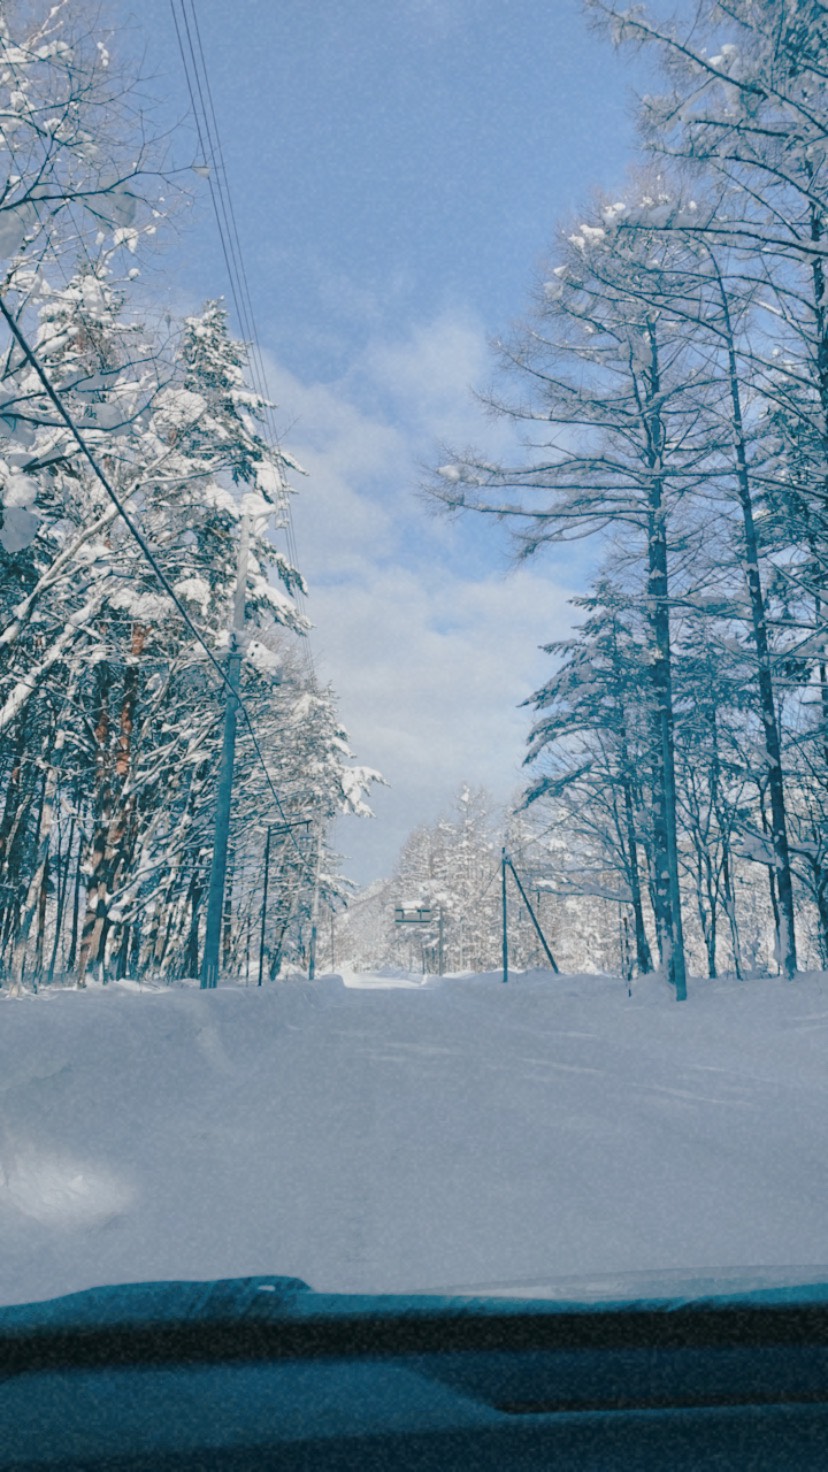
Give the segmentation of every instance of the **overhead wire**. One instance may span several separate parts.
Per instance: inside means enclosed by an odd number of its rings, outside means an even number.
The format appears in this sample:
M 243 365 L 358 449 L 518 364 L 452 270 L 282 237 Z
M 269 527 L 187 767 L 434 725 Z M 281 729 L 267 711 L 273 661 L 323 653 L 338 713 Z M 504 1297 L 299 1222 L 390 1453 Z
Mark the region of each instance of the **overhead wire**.
M 273 405 L 264 364 L 236 214 L 231 193 L 195 1 L 170 0 L 170 4 L 197 137 L 204 165 L 232 298 L 242 336 L 248 346 L 248 372 L 260 402 L 269 440 L 276 450 L 276 466 L 280 483 L 284 534 L 290 563 L 298 570 L 299 560 L 290 501 L 290 491 L 285 475 Z M 311 689 L 318 692 L 318 682 L 308 633 L 300 641 L 301 656 Z M 304 589 L 300 586 L 296 594 L 301 610 L 305 611 Z M 321 837 L 317 832 L 316 845 L 318 865 Z
M 270 395 L 242 247 L 227 174 L 198 19 L 194 0 L 190 0 L 194 32 L 209 111 L 208 130 L 214 142 L 213 150 L 219 186 L 226 198 L 225 208 L 229 218 L 234 257 L 237 261 L 241 289 L 240 294 L 245 306 L 254 374 L 258 379 L 257 387 L 265 407 L 265 413 L 272 440 L 279 449 L 279 436 Z M 286 536 L 294 563 L 298 561 L 291 510 L 285 486 Z M 182 7 L 186 7 L 186 0 L 181 0 Z
M 253 386 L 261 402 L 269 438 L 280 458 L 279 434 L 265 369 L 235 209 L 233 204 L 196 8 L 192 0 L 175 0 L 169 0 L 192 111 L 234 306 L 242 335 L 248 347 L 248 365 Z M 284 530 L 290 562 L 298 568 L 298 555 L 288 487 L 283 473 L 281 459 L 277 458 L 283 501 Z M 306 634 L 301 643 L 302 653 L 308 675 L 314 690 L 317 682 L 310 641 Z M 304 593 L 300 589 L 298 598 L 304 603 Z

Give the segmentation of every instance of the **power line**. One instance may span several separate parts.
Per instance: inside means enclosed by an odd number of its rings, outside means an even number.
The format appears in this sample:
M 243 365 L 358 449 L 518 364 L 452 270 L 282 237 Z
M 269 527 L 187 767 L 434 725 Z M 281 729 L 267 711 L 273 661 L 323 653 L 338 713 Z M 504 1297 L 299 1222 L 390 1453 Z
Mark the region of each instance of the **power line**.
M 169 0 L 198 140 L 206 170 L 212 204 L 232 297 L 241 331 L 248 344 L 248 366 L 253 386 L 260 400 L 268 437 L 276 452 L 276 465 L 282 496 L 283 523 L 289 560 L 298 570 L 299 562 L 289 494 L 279 444 L 279 436 L 265 370 L 238 225 L 229 184 L 205 54 L 194 0 Z M 307 633 L 300 641 L 301 656 L 311 688 L 316 693 L 318 684 L 310 641 Z M 305 606 L 304 592 L 300 587 L 297 591 L 300 608 Z M 317 835 L 317 861 L 322 838 Z
M 268 387 L 237 220 L 229 185 L 218 124 L 194 0 L 170 1 L 176 34 L 198 140 L 206 170 L 212 205 L 239 326 L 248 346 L 248 371 L 259 400 L 268 438 L 276 453 L 276 466 L 281 493 L 282 527 L 285 535 L 289 560 L 298 571 L 299 564 L 289 493 L 272 402 Z M 305 635 L 300 642 L 301 655 L 311 690 L 317 693 L 318 685 L 309 636 Z M 316 834 L 316 878 L 322 841 L 321 834 Z M 304 606 L 304 589 L 296 590 L 300 607 Z M 295 836 L 291 833 L 294 845 L 299 851 Z
M 249 349 L 248 364 L 254 387 L 261 401 L 269 437 L 279 455 L 279 436 L 269 392 L 235 210 L 233 205 L 194 0 L 190 0 L 188 15 L 186 0 L 169 0 L 198 140 L 207 173 L 207 179 L 232 297 L 240 327 Z M 278 466 L 283 499 L 284 529 L 290 561 L 297 568 L 299 562 L 287 485 L 279 462 Z M 300 646 L 311 684 L 315 689 L 317 683 L 310 641 L 306 634 Z M 304 603 L 304 593 L 299 589 L 299 601 Z
M 207 168 L 207 180 L 219 231 L 220 242 L 230 285 L 231 293 L 242 332 L 246 334 L 247 326 L 246 314 L 236 286 L 236 272 L 231 256 L 233 242 L 228 242 L 226 229 L 227 213 L 216 164 L 209 165 L 214 156 L 210 131 L 193 44 L 186 13 L 182 3 L 182 22 L 190 55 L 190 65 L 188 65 L 184 39 L 180 26 L 174 0 L 170 0 L 172 13 L 200 149 Z
M 279 438 L 270 397 L 241 242 L 227 174 L 197 14 L 194 0 L 190 0 L 194 33 L 209 112 L 206 118 L 208 135 L 211 139 L 211 149 L 216 168 L 216 177 L 219 190 L 223 197 L 223 209 L 229 220 L 233 258 L 237 261 L 241 289 L 240 294 L 245 307 L 253 365 L 259 381 L 256 386 L 265 404 L 265 413 L 272 437 L 278 449 Z M 289 543 L 295 543 L 289 502 L 286 497 L 286 532 Z M 186 0 L 180 0 L 186 25 Z M 297 560 L 294 551 L 290 554 Z
M 237 703 L 244 716 L 256 754 L 260 762 L 266 781 L 279 813 L 284 822 L 288 822 L 284 808 L 266 766 L 265 760 L 246 704 L 193 621 L 184 604 L 168 580 L 153 551 L 99 464 L 25 336 L 0 295 L 0 312 L 19 347 L 37 375 L 49 399 L 68 428 L 94 473 L 170 599 L 217 673 L 222 684 Z M 304 858 L 291 828 L 290 835 L 299 855 Z

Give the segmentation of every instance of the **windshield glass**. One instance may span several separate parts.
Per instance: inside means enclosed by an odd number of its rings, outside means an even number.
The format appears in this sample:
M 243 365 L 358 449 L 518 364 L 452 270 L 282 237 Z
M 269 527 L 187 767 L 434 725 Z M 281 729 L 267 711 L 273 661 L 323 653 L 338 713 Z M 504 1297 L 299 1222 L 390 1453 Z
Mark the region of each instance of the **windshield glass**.
M 630 1297 L 818 1281 L 826 1263 L 824 1052 L 828 1007 L 828 673 L 825 614 L 828 346 L 824 269 L 826 20 L 798 0 L 780 25 L 772 0 L 654 0 L 630 13 L 617 0 L 400 0 L 393 5 L 130 0 L 10 0 L 0 14 L 0 328 L 4 344 L 0 443 L 0 1305 L 119 1283 L 286 1274 L 323 1291 Z

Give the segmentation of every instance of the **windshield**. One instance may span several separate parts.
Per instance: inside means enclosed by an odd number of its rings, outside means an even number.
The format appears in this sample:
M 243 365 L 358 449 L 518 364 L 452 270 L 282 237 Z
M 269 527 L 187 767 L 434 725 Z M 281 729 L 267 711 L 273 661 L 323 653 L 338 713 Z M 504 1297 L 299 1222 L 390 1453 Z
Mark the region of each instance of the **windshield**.
M 825 608 L 828 381 L 826 373 L 824 18 L 798 0 L 779 25 L 772 1 L 656 0 L 633 13 L 613 0 L 400 0 L 391 7 L 244 3 L 14 0 L 0 15 L 0 328 L 4 343 L 0 434 L 0 1303 L 24 1303 L 103 1284 L 283 1275 L 325 1292 L 617 1297 L 783 1286 L 826 1276 L 824 1044 L 828 1012 L 828 673 Z

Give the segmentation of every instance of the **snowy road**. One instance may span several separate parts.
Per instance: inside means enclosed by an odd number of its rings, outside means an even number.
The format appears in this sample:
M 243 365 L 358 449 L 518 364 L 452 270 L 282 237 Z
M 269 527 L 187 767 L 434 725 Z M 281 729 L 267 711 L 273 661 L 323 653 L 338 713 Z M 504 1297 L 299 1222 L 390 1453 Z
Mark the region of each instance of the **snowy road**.
M 18 1301 L 114 1280 L 278 1273 L 295 1274 L 321 1290 L 427 1289 L 595 1273 L 828 1263 L 828 981 L 699 985 L 681 1008 L 653 983 L 629 999 L 620 981 L 604 978 L 470 978 L 428 982 L 348 976 L 255 989 L 138 991 L 120 986 L 0 1002 L 0 1301 Z

